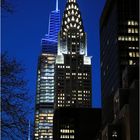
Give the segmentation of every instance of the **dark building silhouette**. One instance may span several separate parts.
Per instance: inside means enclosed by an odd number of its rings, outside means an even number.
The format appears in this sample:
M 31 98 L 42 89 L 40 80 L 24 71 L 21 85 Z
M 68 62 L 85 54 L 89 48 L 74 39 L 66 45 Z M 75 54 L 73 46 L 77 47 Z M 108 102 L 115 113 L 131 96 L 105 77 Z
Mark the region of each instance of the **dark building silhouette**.
M 101 122 L 101 109 L 77 108 L 58 108 L 60 109 L 56 109 L 54 117 L 54 123 L 55 121 L 54 130 L 54 140 L 62 140 L 66 139 L 73 140 L 95 140 L 97 134 L 100 128 Z
M 102 140 L 112 140 L 113 138 L 116 140 L 138 140 L 139 138 L 139 78 L 138 80 L 139 75 L 138 66 L 129 66 L 128 68 L 127 66 L 123 73 L 123 78 L 127 79 L 127 84 L 123 84 L 122 88 L 118 89 L 115 94 L 113 101 L 114 114 L 114 118 L 113 121 L 105 126 L 102 131 Z
M 113 100 L 115 92 L 120 88 L 122 88 L 122 85 L 124 81 L 122 81 L 122 74 L 126 66 L 135 66 L 139 65 L 139 0 L 107 0 L 100 21 L 100 42 L 101 46 L 100 50 L 101 56 L 101 81 L 102 103 L 102 122 L 104 126 L 108 123 L 112 122 L 114 117 L 113 112 Z
M 78 107 L 87 108 L 92 106 L 92 91 L 91 84 L 92 86 L 91 79 L 91 57 L 87 56 L 87 47 L 86 34 L 84 31 L 83 23 L 82 20 L 81 15 L 78 4 L 77 5 L 76 0 L 68 0 L 66 6 L 63 16 L 63 19 L 60 34 L 59 32 L 58 49 L 55 66 L 55 108 L 62 107 Z
M 49 29 L 48 34 L 46 34 L 44 38 L 41 41 L 41 43 L 42 51 L 38 61 L 37 80 L 36 103 L 35 118 L 34 137 L 35 140 L 42 140 L 46 139 L 49 140 L 53 140 L 53 125 L 54 105 L 54 70 L 55 62 L 57 51 L 58 37 L 58 33 L 60 29 L 60 12 L 58 9 L 58 1 L 56 1 L 56 10 L 52 11 L 50 15 L 49 24 Z

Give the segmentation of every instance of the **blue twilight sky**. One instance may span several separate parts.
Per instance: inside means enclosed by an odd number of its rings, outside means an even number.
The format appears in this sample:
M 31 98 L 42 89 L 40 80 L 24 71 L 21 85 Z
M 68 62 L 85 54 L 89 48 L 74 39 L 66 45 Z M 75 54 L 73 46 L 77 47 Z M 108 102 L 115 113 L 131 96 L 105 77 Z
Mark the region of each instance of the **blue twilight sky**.
M 32 103 L 34 103 L 36 91 L 36 75 L 37 69 L 38 57 L 41 51 L 41 47 L 40 45 L 41 39 L 48 31 L 49 13 L 56 8 L 55 7 L 56 0 L 21 0 L 15 1 L 17 0 L 11 0 L 15 8 L 15 12 L 11 15 L 9 14 L 5 16 L 5 14 L 2 18 L 2 51 L 7 51 L 11 57 L 15 57 L 21 62 L 22 62 L 27 70 L 25 77 L 29 82 L 29 86 L 30 94 L 32 97 Z M 80 10 L 82 14 L 83 21 L 85 30 L 87 32 L 88 48 L 88 55 L 93 57 L 92 60 L 92 73 L 93 79 L 92 77 L 93 101 L 93 107 L 101 107 L 101 100 L 100 77 L 100 52 L 99 29 L 99 19 L 105 3 L 105 0 L 76 0 L 79 4 Z M 61 19 L 62 17 L 65 6 L 67 0 L 59 0 L 59 8 L 61 11 Z

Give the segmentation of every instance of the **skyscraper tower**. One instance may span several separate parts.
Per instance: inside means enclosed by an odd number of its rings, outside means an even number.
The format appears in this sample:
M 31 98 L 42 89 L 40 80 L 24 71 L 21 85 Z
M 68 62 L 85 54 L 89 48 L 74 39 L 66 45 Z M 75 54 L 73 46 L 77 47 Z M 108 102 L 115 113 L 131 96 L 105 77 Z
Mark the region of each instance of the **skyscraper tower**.
M 66 6 L 63 17 L 63 19 L 60 34 L 59 32 L 58 48 L 56 60 L 55 71 L 55 106 L 56 108 L 61 107 L 67 107 L 86 108 L 91 107 L 92 103 L 91 103 L 92 98 L 91 97 L 92 93 L 91 88 L 91 57 L 87 56 L 87 43 L 86 34 L 84 31 L 83 23 L 82 20 L 81 15 L 78 4 L 77 5 L 76 0 L 68 0 Z
M 42 140 L 46 139 L 47 140 L 52 140 L 53 138 L 53 124 L 54 104 L 54 68 L 55 60 L 57 52 L 57 42 L 58 34 L 60 26 L 60 12 L 58 9 L 58 0 L 56 0 L 56 10 L 52 11 L 50 15 L 49 24 L 48 35 L 47 33 L 43 39 L 42 38 L 41 44 L 42 48 L 42 52 L 39 58 L 38 68 L 37 79 L 37 84 L 36 103 L 35 122 L 34 139 L 37 140 L 37 139 Z
M 100 49 L 101 55 L 101 69 L 102 101 L 102 115 L 103 123 L 104 125 L 109 123 L 112 122 L 114 116 L 113 115 L 113 97 L 116 91 L 120 88 L 122 88 L 122 74 L 125 68 L 127 67 L 131 67 L 138 66 L 139 64 L 139 5 L 139 0 L 106 0 L 106 4 L 103 11 L 100 21 L 100 37 L 101 51 Z

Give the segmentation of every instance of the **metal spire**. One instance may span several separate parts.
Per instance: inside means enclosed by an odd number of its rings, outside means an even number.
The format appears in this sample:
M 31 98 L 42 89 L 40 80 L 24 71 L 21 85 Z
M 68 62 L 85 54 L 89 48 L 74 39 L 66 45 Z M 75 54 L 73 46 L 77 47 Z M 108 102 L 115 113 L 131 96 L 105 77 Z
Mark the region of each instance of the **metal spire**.
M 58 0 L 56 0 L 56 11 L 58 11 Z
M 30 138 L 30 121 L 29 119 L 29 123 L 28 134 L 28 140 L 32 140 Z

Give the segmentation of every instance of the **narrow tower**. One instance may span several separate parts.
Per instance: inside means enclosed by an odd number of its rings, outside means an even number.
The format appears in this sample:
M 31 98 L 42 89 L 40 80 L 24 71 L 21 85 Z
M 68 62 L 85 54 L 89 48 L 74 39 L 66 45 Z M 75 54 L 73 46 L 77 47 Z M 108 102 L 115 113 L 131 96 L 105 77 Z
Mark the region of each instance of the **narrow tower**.
M 92 86 L 91 77 L 91 58 L 87 54 L 87 38 L 84 29 L 80 11 L 76 0 L 68 0 L 66 6 L 63 16 L 63 19 L 61 29 L 59 33 L 58 45 L 58 49 L 56 58 L 55 69 L 55 102 L 54 125 L 54 140 L 62 140 L 67 139 L 71 140 L 75 139 L 76 140 L 81 140 L 85 137 L 79 137 L 83 134 L 82 132 L 85 125 L 79 127 L 82 121 L 82 117 L 86 120 L 86 116 L 88 113 L 92 105 L 92 91 L 91 84 Z M 88 131 L 88 135 L 89 133 L 88 128 L 83 132 Z M 83 115 L 80 118 L 79 115 Z M 85 138 L 88 139 L 88 137 Z
M 41 43 L 42 48 L 42 52 L 39 58 L 38 68 L 37 79 L 37 84 L 36 103 L 35 122 L 35 126 L 34 139 L 37 140 L 37 139 L 42 140 L 46 139 L 49 140 L 53 140 L 53 124 L 54 104 L 54 68 L 55 60 L 57 52 L 57 42 L 58 34 L 60 26 L 60 12 L 58 9 L 58 0 L 56 2 L 56 10 L 51 12 L 49 22 L 49 27 L 48 32 L 42 40 Z
M 92 93 L 91 88 L 91 57 L 87 56 L 87 45 L 86 34 L 84 31 L 83 23 L 82 20 L 81 15 L 78 4 L 77 5 L 76 0 L 68 0 L 64 13 L 63 18 L 61 29 L 60 34 L 59 32 L 58 48 L 56 60 L 55 71 L 55 108 L 62 107 L 66 107 L 87 108 L 91 107 L 91 97 Z

